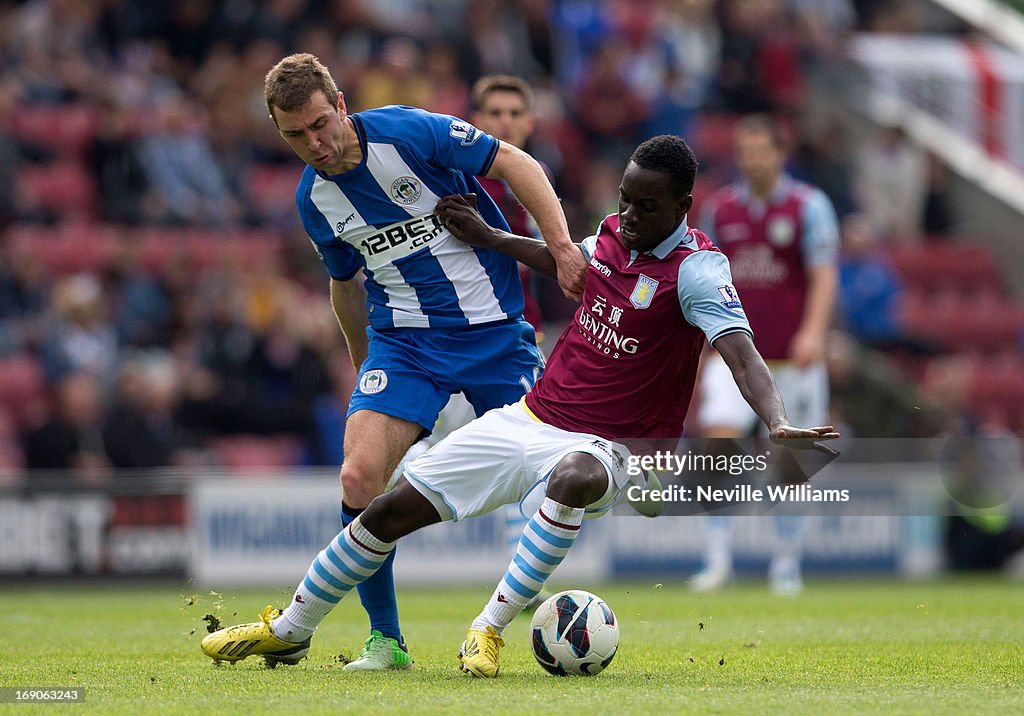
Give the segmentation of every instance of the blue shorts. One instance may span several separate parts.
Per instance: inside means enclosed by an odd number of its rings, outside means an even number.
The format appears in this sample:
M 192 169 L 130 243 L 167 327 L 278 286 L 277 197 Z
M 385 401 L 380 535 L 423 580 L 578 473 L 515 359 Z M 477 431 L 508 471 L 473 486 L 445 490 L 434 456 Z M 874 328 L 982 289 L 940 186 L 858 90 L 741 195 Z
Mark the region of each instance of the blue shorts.
M 463 392 L 478 416 L 489 410 L 516 402 L 532 387 L 543 366 L 533 328 L 521 319 L 492 324 L 456 329 L 405 329 L 380 331 L 368 327 L 369 346 L 348 409 L 348 416 L 359 410 L 370 410 L 415 422 L 431 432 L 441 410 L 454 392 Z

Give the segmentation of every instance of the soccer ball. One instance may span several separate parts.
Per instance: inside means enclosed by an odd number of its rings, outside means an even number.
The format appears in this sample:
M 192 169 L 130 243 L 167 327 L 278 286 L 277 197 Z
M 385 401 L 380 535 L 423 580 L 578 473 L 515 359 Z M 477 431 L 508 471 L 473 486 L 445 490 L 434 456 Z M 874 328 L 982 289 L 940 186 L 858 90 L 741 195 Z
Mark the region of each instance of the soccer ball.
M 555 594 L 538 607 L 531 621 L 531 640 L 533 653 L 538 663 L 549 673 L 560 676 L 573 675 L 593 676 L 601 672 L 613 659 L 617 651 L 619 632 L 617 620 L 611 608 L 596 595 L 582 590 L 570 590 Z

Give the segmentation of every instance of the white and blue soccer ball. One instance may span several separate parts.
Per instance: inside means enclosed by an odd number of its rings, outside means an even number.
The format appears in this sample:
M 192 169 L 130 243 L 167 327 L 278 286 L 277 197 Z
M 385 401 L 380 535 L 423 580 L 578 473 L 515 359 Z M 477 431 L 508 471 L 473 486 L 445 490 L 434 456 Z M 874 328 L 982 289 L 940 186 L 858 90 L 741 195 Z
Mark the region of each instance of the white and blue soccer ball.
M 618 622 L 612 609 L 598 596 L 584 590 L 569 590 L 555 594 L 538 607 L 532 618 L 530 629 L 533 654 L 540 665 L 549 673 L 560 676 L 573 675 L 594 676 L 609 666 L 616 653 L 619 639 Z

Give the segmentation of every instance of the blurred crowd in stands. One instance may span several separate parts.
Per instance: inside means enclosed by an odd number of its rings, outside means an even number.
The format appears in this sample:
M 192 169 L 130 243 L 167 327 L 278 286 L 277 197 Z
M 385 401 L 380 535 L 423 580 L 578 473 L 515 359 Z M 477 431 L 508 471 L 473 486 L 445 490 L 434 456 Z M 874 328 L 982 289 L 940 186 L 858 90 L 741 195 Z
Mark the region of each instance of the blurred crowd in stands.
M 575 238 L 585 236 L 616 204 L 621 167 L 637 142 L 656 133 L 677 133 L 691 141 L 702 164 L 694 201 L 732 178 L 731 127 L 744 112 L 770 112 L 783 119 L 792 133 L 792 173 L 825 189 L 844 222 L 844 260 L 837 336 L 830 361 L 838 422 L 852 435 L 887 437 L 931 434 L 948 426 L 947 408 L 1004 431 L 1024 427 L 1024 395 L 1020 383 L 1020 307 L 1009 302 L 988 252 L 933 239 L 955 230 L 943 167 L 893 125 L 854 146 L 838 121 L 805 122 L 805 91 L 817 66 L 842 55 L 844 35 L 855 30 L 913 32 L 921 21 L 914 2 L 867 0 L 273 0 L 171 0 L 160 4 L 119 0 L 0 0 L 0 472 L 19 475 L 25 468 L 70 469 L 85 479 L 104 480 L 116 469 L 179 466 L 339 465 L 343 418 L 354 375 L 326 297 L 328 279 L 299 225 L 292 197 L 302 167 L 274 131 L 263 101 L 263 75 L 283 54 L 312 51 L 331 68 L 352 112 L 393 102 L 468 117 L 471 83 L 485 73 L 513 73 L 528 79 L 536 90 L 537 129 L 527 149 L 551 168 Z M 571 311 L 553 284 L 538 280 L 539 297 L 550 321 L 564 321 Z M 963 334 L 962 310 L 994 323 L 1000 342 Z M 999 395 L 998 408 L 977 410 L 983 391 Z M 953 272 L 935 283 L 939 264 Z

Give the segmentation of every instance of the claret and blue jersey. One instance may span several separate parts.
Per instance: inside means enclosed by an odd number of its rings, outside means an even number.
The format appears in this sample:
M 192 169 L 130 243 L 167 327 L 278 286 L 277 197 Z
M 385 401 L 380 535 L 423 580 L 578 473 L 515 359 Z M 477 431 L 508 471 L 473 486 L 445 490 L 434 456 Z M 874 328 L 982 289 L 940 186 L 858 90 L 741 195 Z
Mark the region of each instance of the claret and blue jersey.
M 508 229 L 500 212 L 473 177 L 488 173 L 500 142 L 460 119 L 407 107 L 391 106 L 351 115 L 365 159 L 352 170 L 330 177 L 307 165 L 295 195 L 301 219 L 331 277 L 348 281 L 362 268 L 365 274 L 370 324 L 376 330 L 412 328 L 455 328 L 520 318 L 523 308 L 523 297 L 515 260 L 500 253 L 468 245 L 454 238 L 432 215 L 436 202 L 446 194 L 476 192 L 479 211 L 490 225 Z

